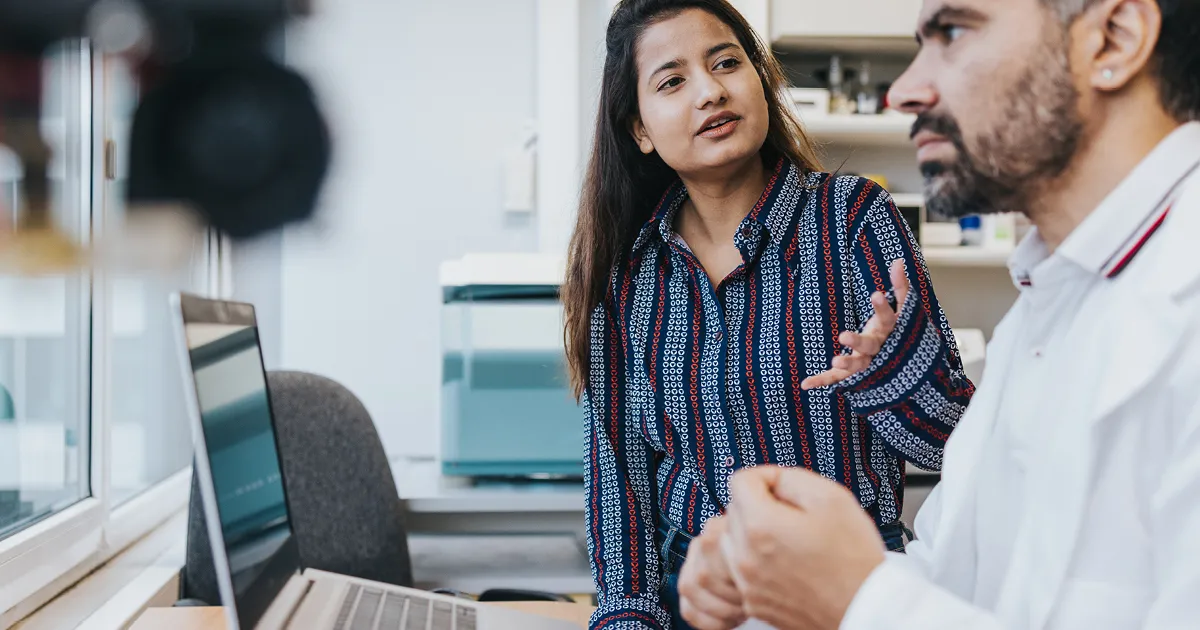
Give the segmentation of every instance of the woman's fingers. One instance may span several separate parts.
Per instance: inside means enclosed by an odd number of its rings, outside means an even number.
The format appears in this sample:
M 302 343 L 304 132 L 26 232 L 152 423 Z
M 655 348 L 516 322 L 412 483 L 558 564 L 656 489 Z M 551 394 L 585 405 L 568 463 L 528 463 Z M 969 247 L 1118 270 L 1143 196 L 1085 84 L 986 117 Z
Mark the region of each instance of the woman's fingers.
M 875 313 L 864 332 L 868 331 L 872 333 L 885 335 L 890 334 L 895 325 L 897 317 L 895 312 L 889 303 L 885 294 L 881 292 L 877 292 L 872 295 L 871 300 Z M 872 324 L 876 325 L 872 330 Z
M 854 374 L 867 369 L 874 358 L 882 349 L 883 345 L 894 330 L 898 317 L 897 311 L 906 301 L 910 288 L 903 259 L 897 259 L 890 264 L 889 270 L 897 306 L 893 309 L 884 292 L 877 292 L 870 297 L 875 312 L 861 332 L 846 331 L 840 334 L 838 340 L 842 346 L 851 350 L 852 354 L 837 356 L 832 361 L 830 370 L 806 379 L 801 386 L 805 390 L 831 386 Z
M 890 266 L 890 275 L 898 309 L 905 303 L 910 287 L 906 273 L 906 266 L 903 259 L 897 259 L 892 262 Z
M 850 348 L 857 354 L 865 355 L 868 363 L 881 349 L 883 344 L 887 337 L 887 334 L 863 334 L 850 332 L 846 332 L 841 335 L 839 339 L 843 346 Z M 834 367 L 838 367 L 835 363 Z
M 874 293 L 871 298 L 871 302 L 875 313 L 868 321 L 861 331 L 862 334 L 878 334 L 883 331 L 885 320 L 880 317 L 881 311 L 877 298 L 883 297 L 883 305 L 887 305 L 886 297 L 881 293 Z
M 846 370 L 836 368 L 808 378 L 802 382 L 801 386 L 803 390 L 808 390 L 831 386 L 848 378 L 853 373 Z
M 832 367 L 837 370 L 841 370 L 851 374 L 861 371 L 870 365 L 873 357 L 856 353 L 854 355 L 835 357 L 832 363 Z
M 852 354 L 837 356 L 832 361 L 830 370 L 806 379 L 802 384 L 802 389 L 806 390 L 830 386 L 868 368 L 872 360 L 882 349 L 883 345 L 894 330 L 898 316 L 896 311 L 889 303 L 885 293 L 877 292 L 870 297 L 875 312 L 861 332 L 845 331 L 838 338 L 841 345 L 851 350 Z M 903 260 L 895 260 L 889 267 L 898 306 L 903 304 L 907 297 L 909 288 Z

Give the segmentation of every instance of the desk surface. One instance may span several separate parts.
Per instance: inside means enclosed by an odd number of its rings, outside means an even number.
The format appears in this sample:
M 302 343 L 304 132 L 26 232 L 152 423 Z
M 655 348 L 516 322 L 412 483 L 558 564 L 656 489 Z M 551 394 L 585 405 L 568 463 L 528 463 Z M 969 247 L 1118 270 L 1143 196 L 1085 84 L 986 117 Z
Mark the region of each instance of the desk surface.
M 583 514 L 586 506 L 582 481 L 575 483 L 547 483 L 543 482 L 475 485 L 465 478 L 447 476 L 442 473 L 441 464 L 436 459 L 400 457 L 390 461 L 399 494 L 405 499 L 409 513 L 468 512 L 474 513 L 485 512 L 567 512 Z
M 511 515 L 527 514 L 536 518 L 549 514 L 560 514 L 576 520 L 581 528 L 586 505 L 583 483 L 547 483 L 541 482 L 481 485 L 474 485 L 467 479 L 442 475 L 440 462 L 433 459 L 399 457 L 390 462 L 400 496 L 406 500 L 407 511 L 417 517 L 445 514 L 460 514 L 485 515 L 491 513 L 503 513 Z M 906 463 L 906 475 L 914 477 L 937 476 Z
M 533 534 L 571 535 L 583 540 L 585 528 L 585 498 L 582 484 L 541 483 L 475 486 L 466 479 L 444 476 L 437 460 L 399 458 L 391 462 L 399 494 L 406 501 L 407 526 L 410 533 L 443 535 L 450 534 Z
M 131 628 L 131 630 L 160 630 L 167 627 L 173 630 L 224 630 L 226 626 L 223 610 L 217 606 L 207 608 L 153 608 L 146 611 Z M 591 614 L 594 609 L 586 605 L 543 602 L 519 602 L 515 603 L 498 603 L 490 605 L 502 606 L 541 616 L 573 622 L 581 628 L 586 628 Z

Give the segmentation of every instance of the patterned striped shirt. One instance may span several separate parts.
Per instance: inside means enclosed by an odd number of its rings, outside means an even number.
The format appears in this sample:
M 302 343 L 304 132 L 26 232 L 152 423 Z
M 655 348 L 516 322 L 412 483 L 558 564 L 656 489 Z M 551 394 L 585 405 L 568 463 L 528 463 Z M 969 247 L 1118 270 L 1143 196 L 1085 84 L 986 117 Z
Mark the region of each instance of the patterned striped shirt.
M 674 237 L 673 221 L 687 194 L 680 182 L 668 190 L 622 262 L 615 266 L 608 298 L 593 311 L 589 379 L 585 393 L 587 530 L 593 575 L 601 598 L 591 628 L 669 628 L 669 617 L 659 600 L 661 572 L 656 528 L 662 518 L 693 535 L 730 500 L 729 478 L 736 469 L 768 463 L 809 468 L 848 487 L 880 526 L 900 519 L 904 486 L 902 460 L 939 471 L 944 443 L 972 395 L 949 326 L 935 296 L 915 239 L 886 191 L 866 179 L 821 173 L 803 174 L 793 164 L 781 161 L 759 201 L 733 238 L 744 263 L 715 288 L 695 256 Z M 843 330 L 859 330 L 872 315 L 871 293 L 890 289 L 889 262 L 904 259 L 912 289 L 900 311 L 896 327 L 869 368 L 837 386 L 805 392 L 799 385 L 808 376 L 823 372 L 843 349 L 837 339 Z

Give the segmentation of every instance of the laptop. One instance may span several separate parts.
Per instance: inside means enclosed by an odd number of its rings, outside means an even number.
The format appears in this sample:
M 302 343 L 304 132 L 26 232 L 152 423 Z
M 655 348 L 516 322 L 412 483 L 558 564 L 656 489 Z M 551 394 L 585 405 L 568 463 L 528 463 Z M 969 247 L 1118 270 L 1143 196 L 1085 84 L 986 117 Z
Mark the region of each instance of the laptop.
M 280 463 L 272 407 L 268 393 L 254 309 L 251 305 L 176 294 L 172 299 L 179 336 L 185 384 L 196 449 L 194 474 L 198 477 L 220 594 L 228 617 L 228 630 L 578 630 L 574 624 L 534 616 L 503 608 L 302 567 L 286 499 L 286 483 Z

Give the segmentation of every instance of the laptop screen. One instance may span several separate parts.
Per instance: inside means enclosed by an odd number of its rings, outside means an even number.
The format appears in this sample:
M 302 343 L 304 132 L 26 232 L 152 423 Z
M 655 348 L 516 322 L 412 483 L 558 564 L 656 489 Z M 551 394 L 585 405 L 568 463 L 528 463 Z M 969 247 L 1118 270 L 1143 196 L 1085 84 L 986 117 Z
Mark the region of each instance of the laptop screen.
M 215 545 L 214 556 L 224 551 L 227 569 L 222 567 L 221 557 L 214 558 L 225 606 L 234 606 L 241 629 L 252 629 L 285 584 L 300 568 L 298 552 L 291 528 L 273 418 L 253 307 L 246 304 L 215 301 L 185 295 L 180 300 L 186 342 L 204 446 L 204 462 L 198 461 L 197 474 L 209 476 L 211 493 L 205 500 L 206 512 L 214 509 L 209 500 L 214 498 L 222 545 Z M 215 541 L 213 519 L 209 516 L 209 535 Z

